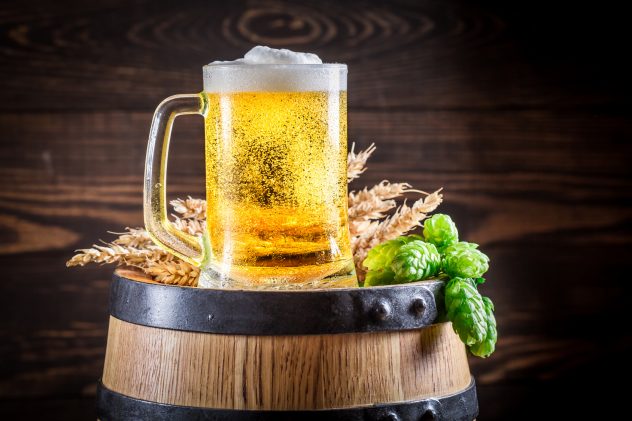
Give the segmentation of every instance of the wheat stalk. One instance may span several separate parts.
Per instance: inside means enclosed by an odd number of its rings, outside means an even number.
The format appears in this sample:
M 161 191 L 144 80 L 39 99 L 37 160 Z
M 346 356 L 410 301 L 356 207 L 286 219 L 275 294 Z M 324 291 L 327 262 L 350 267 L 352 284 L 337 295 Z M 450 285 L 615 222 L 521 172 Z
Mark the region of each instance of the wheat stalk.
M 349 193 L 348 202 L 348 214 L 352 251 L 359 280 L 363 281 L 366 271 L 362 264 L 369 250 L 378 244 L 405 234 L 417 228 L 430 212 L 434 211 L 442 200 L 441 189 L 429 194 L 414 189 L 407 183 L 391 183 L 385 180 L 372 187 Z M 67 266 L 83 266 L 88 263 L 115 264 L 119 266 L 132 266 L 138 268 L 160 283 L 191 286 L 196 286 L 200 271 L 194 266 L 166 252 L 155 244 L 144 228 L 127 228 L 124 233 L 115 233 L 119 236 L 110 243 L 95 245 L 88 249 L 81 249 L 67 262 Z M 179 230 L 198 237 L 204 233 L 206 221 L 206 201 L 190 197 L 186 199 L 177 199 L 170 202 L 174 210 L 174 226 Z M 366 169 L 366 162 L 376 149 L 373 143 L 365 150 L 355 153 L 353 144 L 348 155 L 347 176 L 349 182 L 359 177 Z M 404 202 L 390 217 L 387 213 L 397 207 L 396 200 L 408 193 L 420 193 L 426 195 L 409 206 Z
M 196 286 L 199 275 L 199 269 L 192 265 L 181 260 L 172 260 L 170 261 L 162 261 L 154 262 L 144 269 L 145 273 L 153 277 L 155 281 L 162 283 L 168 284 L 188 286 Z
M 349 208 L 362 204 L 362 202 L 376 198 L 382 200 L 393 199 L 401 196 L 410 191 L 410 184 L 406 183 L 391 183 L 387 180 L 383 180 L 383 181 L 374 186 L 370 190 L 366 187 L 358 192 L 357 193 L 353 192 L 350 193 L 348 202 Z
M 351 244 L 357 273 L 360 281 L 363 281 L 366 271 L 362 263 L 366 257 L 369 250 L 382 242 L 396 238 L 409 232 L 420 226 L 422 222 L 427 216 L 427 214 L 435 210 L 442 201 L 441 189 L 428 195 L 424 198 L 420 198 L 410 207 L 404 203 L 392 216 L 387 217 L 380 222 L 373 221 L 357 236 L 353 238 Z
M 204 233 L 205 225 L 205 219 L 183 219 L 173 214 L 174 219 L 173 225 L 179 230 L 195 236 L 200 236 Z
M 206 219 L 206 201 L 202 199 L 195 199 L 188 195 L 188 198 L 184 200 L 180 199 L 173 200 L 169 203 L 173 206 L 175 212 L 178 213 L 180 218 L 195 219 Z
M 365 151 L 361 151 L 356 155 L 354 151 L 355 147 L 355 143 L 352 143 L 351 149 L 348 154 L 347 171 L 347 178 L 348 182 L 349 182 L 359 177 L 366 169 L 366 162 L 376 149 L 375 145 L 372 143 Z
M 427 214 L 435 210 L 442 201 L 441 190 L 438 190 L 424 198 L 421 198 L 414 202 L 413 206 L 409 207 L 404 203 L 392 216 L 385 219 L 380 225 L 374 234 L 371 245 L 372 247 L 380 243 L 397 237 L 403 235 L 421 225 L 421 222 L 426 218 Z
M 94 263 L 109 264 L 114 263 L 121 265 L 143 267 L 147 265 L 147 262 L 154 261 L 163 260 L 170 255 L 152 243 L 152 244 L 143 246 L 146 248 L 139 248 L 110 243 L 103 246 L 95 244 L 89 249 L 83 249 L 77 250 L 77 254 L 67 261 L 67 267 L 76 266 L 83 266 L 88 263 Z
M 108 233 L 119 235 L 117 239 L 112 242 L 113 244 L 137 248 L 142 248 L 149 244 L 153 244 L 152 240 L 147 232 L 144 228 L 131 228 L 127 227 L 126 229 L 127 231 L 123 233 L 110 232 Z
M 391 183 L 385 180 L 370 189 L 366 188 L 356 193 L 351 191 L 348 200 L 348 214 L 350 221 L 357 222 L 369 219 L 381 219 L 385 217 L 387 212 L 396 207 L 395 199 L 412 190 L 408 190 L 411 186 L 406 183 Z

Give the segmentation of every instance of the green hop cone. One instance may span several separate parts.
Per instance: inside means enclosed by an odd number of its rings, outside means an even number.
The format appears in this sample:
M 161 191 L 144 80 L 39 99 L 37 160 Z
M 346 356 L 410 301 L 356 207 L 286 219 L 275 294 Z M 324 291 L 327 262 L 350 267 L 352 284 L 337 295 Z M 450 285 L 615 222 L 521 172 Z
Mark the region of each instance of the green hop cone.
M 370 286 L 389 285 L 395 283 L 395 273 L 389 268 L 379 270 L 371 270 L 367 272 L 364 283 L 365 286 Z
M 367 256 L 362 264 L 369 269 L 366 276 L 364 284 L 366 286 L 388 285 L 394 283 L 395 274 L 390 267 L 394 257 L 402 246 L 410 242 L 421 240 L 421 237 L 417 235 L 412 235 L 408 236 L 402 236 L 395 239 L 384 242 L 374 247 L 368 252 Z
M 413 241 L 420 240 L 422 237 L 415 235 L 408 236 L 403 236 L 381 243 L 369 250 L 367 256 L 362 264 L 370 270 L 380 270 L 388 268 L 399 249 L 403 245 Z
M 455 331 L 466 345 L 470 346 L 481 342 L 486 338 L 487 330 L 487 315 L 485 306 L 482 298 L 475 286 L 474 281 L 470 279 L 457 277 L 450 280 L 447 284 L 445 290 L 445 302 L 448 318 L 452 323 Z
M 420 240 L 415 240 L 401 246 L 392 260 L 391 267 L 394 274 L 394 280 L 397 283 L 410 282 L 426 279 L 437 274 L 441 266 L 441 258 L 439 253 L 434 245 Z
M 458 231 L 456 226 L 450 216 L 443 214 L 436 214 L 424 221 L 423 235 L 426 242 L 433 244 L 440 250 L 443 248 L 455 243 L 458 241 Z
M 482 298 L 486 314 L 487 328 L 485 337 L 482 341 L 470 346 L 469 349 L 472 354 L 479 357 L 485 358 L 489 356 L 494 352 L 497 339 L 497 328 L 494 313 L 494 306 L 491 300 L 487 296 Z
M 478 244 L 464 241 L 460 241 L 452 244 L 448 246 L 443 249 L 444 254 L 448 252 L 449 252 L 463 248 L 474 249 L 478 249 L 479 245 Z
M 448 247 L 444 250 L 443 271 L 451 277 L 474 278 L 480 278 L 489 268 L 489 258 L 479 250 L 476 249 L 477 245 L 473 243 L 459 242 Z

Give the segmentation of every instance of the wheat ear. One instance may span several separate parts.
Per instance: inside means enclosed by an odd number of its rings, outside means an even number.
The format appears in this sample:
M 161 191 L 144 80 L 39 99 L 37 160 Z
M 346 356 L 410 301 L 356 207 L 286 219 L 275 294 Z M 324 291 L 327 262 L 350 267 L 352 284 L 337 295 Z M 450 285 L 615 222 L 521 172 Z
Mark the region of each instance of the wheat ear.
M 186 199 L 176 199 L 171 201 L 170 203 L 173 207 L 175 212 L 178 213 L 180 218 L 202 219 L 206 219 L 206 213 L 207 205 L 205 200 L 201 199 L 195 199 L 190 196 Z
M 380 243 L 393 239 L 405 234 L 419 226 L 429 213 L 435 210 L 442 201 L 441 189 L 428 195 L 424 198 L 417 199 L 411 207 L 404 204 L 391 216 L 378 223 L 373 223 L 366 227 L 364 232 L 352 240 L 352 249 L 357 272 L 360 280 L 364 280 L 365 268 L 362 264 L 369 250 Z
M 143 269 L 145 273 L 153 277 L 155 281 L 162 283 L 168 284 L 188 286 L 196 286 L 199 275 L 199 269 L 193 265 L 178 259 L 179 260 L 174 260 L 168 261 L 160 261 L 152 262 L 148 267 Z
M 348 182 L 349 182 L 359 177 L 366 169 L 366 163 L 368 159 L 373 153 L 376 149 L 375 145 L 372 143 L 367 149 L 356 154 L 354 150 L 355 146 L 355 143 L 352 143 L 351 149 L 348 154 L 347 169 L 347 178 Z

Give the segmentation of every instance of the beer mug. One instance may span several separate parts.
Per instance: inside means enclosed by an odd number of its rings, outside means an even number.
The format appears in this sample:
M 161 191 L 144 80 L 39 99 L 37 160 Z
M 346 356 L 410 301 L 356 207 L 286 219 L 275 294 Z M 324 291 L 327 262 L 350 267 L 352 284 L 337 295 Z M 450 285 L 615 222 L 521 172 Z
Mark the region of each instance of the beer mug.
M 146 228 L 153 240 L 168 251 L 201 269 L 199 286 L 221 288 L 295 287 L 300 288 L 346 286 L 356 283 L 347 217 L 347 184 L 346 173 L 347 151 L 347 66 L 342 64 L 213 64 L 203 67 L 204 91 L 199 94 L 175 95 L 164 100 L 155 111 L 149 136 L 144 181 L 144 217 Z M 204 234 L 199 238 L 180 231 L 168 220 L 166 194 L 167 163 L 171 131 L 175 116 L 198 113 L 204 117 L 207 216 Z

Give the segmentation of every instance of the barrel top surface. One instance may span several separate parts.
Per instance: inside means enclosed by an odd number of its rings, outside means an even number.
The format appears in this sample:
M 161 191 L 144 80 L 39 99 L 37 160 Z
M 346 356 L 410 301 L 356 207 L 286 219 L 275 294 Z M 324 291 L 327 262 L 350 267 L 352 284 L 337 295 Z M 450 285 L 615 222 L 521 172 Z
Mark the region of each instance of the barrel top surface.
M 281 291 L 253 290 L 206 289 L 140 282 L 115 271 L 111 288 L 110 311 L 112 316 L 131 323 L 160 328 L 209 333 L 253 335 L 293 335 L 350 333 L 407 330 L 422 328 L 433 323 L 442 309 L 443 280 L 432 280 L 384 287 Z

